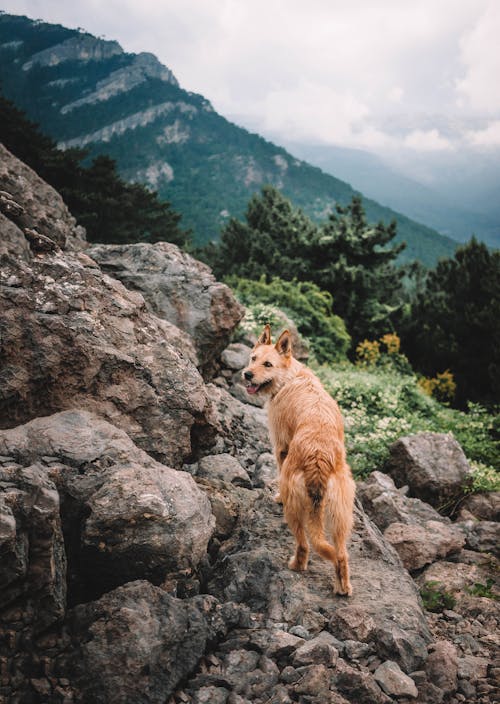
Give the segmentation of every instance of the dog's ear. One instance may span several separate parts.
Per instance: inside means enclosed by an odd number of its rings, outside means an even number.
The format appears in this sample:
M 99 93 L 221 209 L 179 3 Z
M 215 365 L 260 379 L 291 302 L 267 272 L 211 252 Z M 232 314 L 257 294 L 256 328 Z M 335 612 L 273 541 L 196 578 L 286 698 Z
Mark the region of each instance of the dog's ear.
M 272 344 L 271 337 L 271 329 L 269 324 L 266 324 L 261 334 L 256 343 L 256 346 L 261 345 L 268 345 Z
M 292 352 L 291 345 L 291 340 L 290 331 L 286 330 L 282 332 L 282 333 L 276 343 L 275 347 L 279 353 L 279 354 L 283 355 L 287 358 L 291 357 Z

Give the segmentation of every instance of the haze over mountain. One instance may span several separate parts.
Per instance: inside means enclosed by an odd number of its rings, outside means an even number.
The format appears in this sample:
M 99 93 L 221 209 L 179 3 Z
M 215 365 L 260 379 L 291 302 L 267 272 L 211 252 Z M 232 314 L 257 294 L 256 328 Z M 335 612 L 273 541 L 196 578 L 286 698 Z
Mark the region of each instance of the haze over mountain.
M 183 225 L 193 228 L 196 241 L 200 243 L 217 238 L 221 226 L 232 216 L 241 216 L 251 195 L 266 183 L 272 183 L 314 218 L 324 219 L 337 203 L 347 204 L 356 191 L 348 184 L 293 156 L 284 149 L 235 125 L 216 113 L 205 97 L 183 90 L 170 70 L 161 64 L 153 54 L 126 54 L 117 42 L 99 39 L 87 33 L 20 17 L 5 14 L 0 16 L 0 78 L 4 93 L 64 147 L 84 147 L 93 155 L 106 153 L 115 158 L 124 178 L 146 182 L 183 214 Z M 439 256 L 451 256 L 457 243 L 369 199 L 364 199 L 369 221 L 398 219 L 398 239 L 408 243 L 404 259 L 416 259 L 432 265 Z

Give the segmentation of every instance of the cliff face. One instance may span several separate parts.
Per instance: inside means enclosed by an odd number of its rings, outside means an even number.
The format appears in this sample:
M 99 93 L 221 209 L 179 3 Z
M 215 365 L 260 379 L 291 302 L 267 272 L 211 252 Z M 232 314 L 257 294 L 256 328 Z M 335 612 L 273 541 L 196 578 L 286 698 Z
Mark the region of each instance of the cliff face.
M 84 238 L 59 196 L 6 150 L 2 150 L 0 177 L 0 587 L 0 702 L 105 704 L 181 702 L 235 704 L 296 701 L 306 704 L 412 701 L 424 702 L 494 701 L 496 602 L 467 592 L 468 586 L 488 580 L 494 557 L 480 552 L 495 546 L 494 502 L 468 506 L 484 519 L 453 524 L 416 496 L 429 489 L 421 475 L 411 485 L 412 499 L 378 472 L 358 490 L 365 509 L 358 503 L 350 549 L 354 595 L 349 599 L 333 596 L 329 567 L 315 556 L 307 573 L 297 574 L 286 569 L 293 542 L 273 495 L 276 471 L 267 432 L 265 410 L 239 400 L 238 376 L 249 350 L 242 345 L 226 345 L 243 312 L 228 288 L 215 281 L 207 268 L 170 244 L 86 247 Z M 429 466 L 432 487 L 444 456 L 456 463 L 458 486 L 468 471 L 457 446 L 450 454 L 450 438 L 426 437 L 394 449 L 391 472 L 398 483 L 403 471 L 416 478 L 419 465 Z M 422 583 L 436 575 L 456 593 L 457 612 L 425 613 L 415 579 Z
M 208 100 L 182 89 L 170 70 L 149 53 L 127 54 L 115 41 L 106 41 L 79 31 L 5 14 L 0 16 L 0 78 L 4 94 L 11 99 L 63 147 L 86 147 L 92 155 L 107 153 L 116 159 L 123 177 L 148 184 L 183 214 L 183 225 L 193 229 L 198 244 L 218 238 L 221 226 L 232 216 L 242 217 L 251 196 L 265 184 L 274 184 L 311 216 L 324 220 L 337 203 L 347 204 L 355 193 L 350 185 L 313 167 L 273 144 L 230 123 L 214 111 Z M 365 205 L 369 220 L 373 222 L 398 220 L 398 238 L 409 243 L 403 257 L 411 260 L 417 258 L 431 265 L 440 256 L 451 256 L 457 243 L 367 198 Z

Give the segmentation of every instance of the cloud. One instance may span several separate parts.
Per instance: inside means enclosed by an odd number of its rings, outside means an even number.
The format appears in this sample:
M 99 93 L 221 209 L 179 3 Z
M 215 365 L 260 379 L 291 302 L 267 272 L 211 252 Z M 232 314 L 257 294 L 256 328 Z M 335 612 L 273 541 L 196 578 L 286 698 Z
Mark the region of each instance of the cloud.
M 453 143 L 448 139 L 442 136 L 437 129 L 425 130 L 414 130 L 403 139 L 403 146 L 412 150 L 430 152 L 454 150 Z
M 458 95 L 458 104 L 475 112 L 492 113 L 500 111 L 500 91 L 497 86 L 500 74 L 500 52 L 498 48 L 500 33 L 500 4 L 495 0 L 490 2 L 485 10 L 479 17 L 470 31 L 464 33 L 460 41 L 461 57 L 464 68 L 463 77 L 457 79 L 456 88 Z
M 496 148 L 500 147 L 500 120 L 494 120 L 485 129 L 466 132 L 466 140 L 474 147 L 487 148 L 493 147 Z

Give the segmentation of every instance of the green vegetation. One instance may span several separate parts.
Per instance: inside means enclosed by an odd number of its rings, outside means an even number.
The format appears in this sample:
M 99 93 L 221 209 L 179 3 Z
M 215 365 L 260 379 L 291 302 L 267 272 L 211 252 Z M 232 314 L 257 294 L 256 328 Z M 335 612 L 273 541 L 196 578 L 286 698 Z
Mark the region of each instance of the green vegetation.
M 285 281 L 275 276 L 268 284 L 263 276 L 257 281 L 232 277 L 226 278 L 226 283 L 232 287 L 237 297 L 247 308 L 246 322 L 250 311 L 259 333 L 263 324 L 268 323 L 275 326 L 281 324 L 274 308 L 282 309 L 294 322 L 302 336 L 308 339 L 317 361 L 324 363 L 344 360 L 351 341 L 343 321 L 332 312 L 333 301 L 330 294 L 319 289 L 315 284 L 309 282 Z
M 267 186 L 250 200 L 243 223 L 233 218 L 222 231 L 220 243 L 207 249 L 205 255 L 218 277 L 229 274 L 251 279 L 275 277 L 312 283 L 333 298 L 336 314 L 343 319 L 355 344 L 365 336 L 382 334 L 393 329 L 395 320 L 402 309 L 404 271 L 393 264 L 403 245 L 390 246 L 396 234 L 395 223 L 385 227 L 381 222 L 375 227 L 368 225 L 360 198 L 355 197 L 347 207 L 336 206 L 336 210 L 322 227 L 317 225 L 272 186 Z
M 492 588 L 495 583 L 494 579 L 490 578 L 486 579 L 486 584 L 476 583 L 471 587 L 467 589 L 470 595 L 481 597 L 489 598 L 495 600 L 500 600 L 500 596 L 492 591 Z
M 442 584 L 437 581 L 431 580 L 433 581 L 427 581 L 420 590 L 420 593 L 425 609 L 435 613 L 439 613 L 446 609 L 452 610 L 455 606 L 456 600 L 453 595 L 445 590 Z
M 472 238 L 470 242 L 458 249 L 454 258 L 440 261 L 436 267 L 428 273 L 424 286 L 416 295 L 399 328 L 405 348 L 413 364 L 424 374 L 435 374 L 446 369 L 451 370 L 457 385 L 458 402 L 464 406 L 466 400 L 484 399 L 498 399 L 500 395 L 500 251 L 490 252 L 485 245 Z
M 172 210 L 169 203 L 159 201 L 156 194 L 149 191 L 142 185 L 125 183 L 118 175 L 113 160 L 105 156 L 96 157 L 88 167 L 81 165 L 86 153 L 82 150 L 72 150 L 62 151 L 17 109 L 11 102 L 0 96 L 0 141 L 15 155 L 34 169 L 42 178 L 59 191 L 77 221 L 86 228 L 88 240 L 93 242 L 124 243 L 141 241 L 152 242 L 164 240 L 183 245 L 187 243 L 188 233 L 179 228 L 180 215 Z

